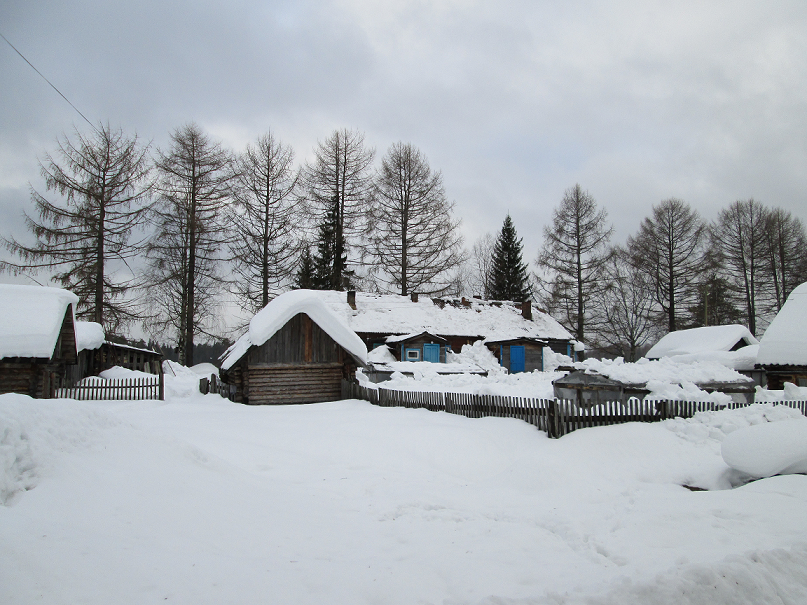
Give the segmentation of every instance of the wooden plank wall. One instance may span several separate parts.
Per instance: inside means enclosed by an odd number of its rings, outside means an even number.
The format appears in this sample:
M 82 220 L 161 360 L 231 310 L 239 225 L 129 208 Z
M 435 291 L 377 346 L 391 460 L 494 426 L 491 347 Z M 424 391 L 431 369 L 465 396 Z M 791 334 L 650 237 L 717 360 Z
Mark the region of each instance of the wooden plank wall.
M 341 383 L 343 376 L 341 364 L 310 364 L 303 366 L 290 365 L 286 366 L 248 366 L 249 386 L 248 403 L 252 405 L 269 405 L 307 403 L 338 400 L 341 395 Z

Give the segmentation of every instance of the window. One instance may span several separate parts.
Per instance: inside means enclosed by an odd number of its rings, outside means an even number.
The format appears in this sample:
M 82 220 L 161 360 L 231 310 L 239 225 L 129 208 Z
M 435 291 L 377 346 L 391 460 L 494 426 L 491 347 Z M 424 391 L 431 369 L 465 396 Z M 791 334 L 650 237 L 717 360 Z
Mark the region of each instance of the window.
M 420 360 L 420 349 L 410 348 L 405 349 L 405 357 L 406 361 L 416 361 Z

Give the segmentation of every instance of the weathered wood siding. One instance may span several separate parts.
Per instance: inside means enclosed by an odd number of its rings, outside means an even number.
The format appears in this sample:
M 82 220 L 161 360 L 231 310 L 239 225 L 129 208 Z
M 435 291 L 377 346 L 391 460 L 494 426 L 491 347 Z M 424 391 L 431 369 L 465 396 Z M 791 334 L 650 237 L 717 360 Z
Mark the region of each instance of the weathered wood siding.
M 343 373 L 341 364 L 309 364 L 305 366 L 294 365 L 284 366 L 248 366 L 249 387 L 248 403 L 254 405 L 267 405 L 309 403 L 337 400 L 341 398 L 341 384 Z
M 235 401 L 252 405 L 310 403 L 341 399 L 341 379 L 355 376 L 355 363 L 347 352 L 305 314 L 297 314 L 262 346 L 253 346 L 226 374 L 227 382 L 236 385 Z

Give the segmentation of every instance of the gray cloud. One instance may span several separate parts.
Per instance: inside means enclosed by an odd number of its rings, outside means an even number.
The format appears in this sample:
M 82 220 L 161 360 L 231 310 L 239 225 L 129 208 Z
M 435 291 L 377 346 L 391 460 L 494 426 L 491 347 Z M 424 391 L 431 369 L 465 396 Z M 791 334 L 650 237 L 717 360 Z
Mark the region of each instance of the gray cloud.
M 389 2 L 342 1 L 123 3 L 55 1 L 47 4 L 23 3 L 0 8 L 2 32 L 93 121 L 107 120 L 163 147 L 171 130 L 192 119 L 236 149 L 271 127 L 304 160 L 316 142 L 338 127 L 355 127 L 381 155 L 391 143 L 400 139 L 418 145 L 442 174 L 469 239 L 499 228 L 506 212 L 511 212 L 531 258 L 540 245 L 540 233 L 566 188 L 579 181 L 608 210 L 620 241 L 633 232 L 654 203 L 673 195 L 689 202 L 707 218 L 735 199 L 754 197 L 770 205 L 783 206 L 805 219 L 807 112 L 807 6 L 801 2 L 757 3 L 567 2 L 509 2 L 502 6 L 475 1 Z M 27 199 L 26 182 L 38 179 L 36 158 L 54 147 L 54 137 L 84 122 L 10 50 L 0 47 L 0 199 L 4 216 Z

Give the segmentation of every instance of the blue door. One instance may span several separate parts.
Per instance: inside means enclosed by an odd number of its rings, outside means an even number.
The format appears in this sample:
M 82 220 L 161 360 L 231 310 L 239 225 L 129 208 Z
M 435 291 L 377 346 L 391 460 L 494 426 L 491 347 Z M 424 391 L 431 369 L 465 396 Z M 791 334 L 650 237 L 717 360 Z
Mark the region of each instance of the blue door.
M 525 346 L 510 346 L 510 373 L 525 372 Z
M 440 344 L 424 344 L 423 349 L 424 361 L 435 363 L 440 363 Z

